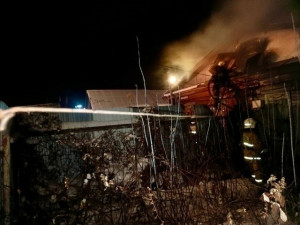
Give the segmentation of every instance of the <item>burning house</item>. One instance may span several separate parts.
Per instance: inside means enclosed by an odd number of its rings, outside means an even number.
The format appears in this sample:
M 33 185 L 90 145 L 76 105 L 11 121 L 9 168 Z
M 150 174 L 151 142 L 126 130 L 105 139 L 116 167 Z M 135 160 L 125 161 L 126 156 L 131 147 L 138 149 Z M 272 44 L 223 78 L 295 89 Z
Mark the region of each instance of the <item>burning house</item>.
M 194 106 L 201 105 L 211 106 L 213 103 L 213 98 L 209 81 L 212 74 L 210 69 L 220 61 L 224 61 L 227 68 L 234 71 L 230 78 L 231 82 L 236 86 L 235 92 L 243 93 L 246 89 L 251 94 L 247 96 L 249 101 L 250 105 L 263 104 L 263 102 L 269 101 L 277 96 L 285 97 L 284 90 L 284 86 L 292 89 L 294 94 L 297 94 L 297 82 L 299 78 L 299 29 L 279 29 L 257 34 L 251 37 L 247 36 L 229 47 L 213 50 L 196 65 L 188 80 L 182 81 L 178 90 L 169 91 L 163 96 L 166 98 L 174 97 L 174 102 L 180 103 L 183 107 L 186 114 L 194 114 Z M 222 100 L 223 103 L 229 105 L 224 110 L 230 110 L 234 105 L 238 99 L 235 98 L 237 93 L 233 93 Z M 298 98 L 291 98 L 294 101 Z
M 227 134 L 222 137 L 225 143 L 235 143 L 230 148 L 232 160 L 239 151 L 235 151 L 233 146 L 240 145 L 244 152 L 244 159 L 255 161 L 265 159 L 263 163 L 267 167 L 266 174 L 271 171 L 283 175 L 283 164 L 288 163 L 290 174 L 294 173 L 294 178 L 289 177 L 296 182 L 295 165 L 295 159 L 299 161 L 299 137 L 298 133 L 299 127 L 299 84 L 300 80 L 299 35 L 299 28 L 285 28 L 281 27 L 241 38 L 233 44 L 227 44 L 211 51 L 197 63 L 188 79 L 181 81 L 177 90 L 171 89 L 165 93 L 164 98 L 172 98 L 172 102 L 181 106 L 185 115 L 194 115 L 209 114 L 218 120 L 222 130 Z M 228 73 L 228 81 L 222 82 L 213 79 L 215 68 L 221 64 Z M 249 119 L 254 120 L 256 125 L 251 128 L 251 135 L 255 134 L 256 143 L 249 144 L 249 137 L 246 124 Z M 247 149 L 255 148 L 260 145 L 259 154 L 248 156 Z M 191 125 L 192 130 L 199 130 L 200 124 L 196 126 Z M 218 87 L 218 95 L 214 96 L 215 87 Z M 253 171 L 252 177 L 256 177 Z M 261 178 L 256 180 L 261 182 Z

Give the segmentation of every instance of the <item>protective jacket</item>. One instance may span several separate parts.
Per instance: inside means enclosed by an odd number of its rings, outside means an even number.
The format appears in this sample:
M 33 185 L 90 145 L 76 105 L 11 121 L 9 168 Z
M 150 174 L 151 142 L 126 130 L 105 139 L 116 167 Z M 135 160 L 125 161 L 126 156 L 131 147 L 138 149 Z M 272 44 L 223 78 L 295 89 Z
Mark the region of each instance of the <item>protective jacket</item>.
M 254 130 L 245 130 L 243 133 L 243 149 L 244 159 L 248 166 L 252 174 L 251 174 L 253 178 L 254 178 L 256 182 L 262 182 L 261 171 L 261 164 L 260 166 L 261 160 L 261 144 L 258 136 L 255 132 Z

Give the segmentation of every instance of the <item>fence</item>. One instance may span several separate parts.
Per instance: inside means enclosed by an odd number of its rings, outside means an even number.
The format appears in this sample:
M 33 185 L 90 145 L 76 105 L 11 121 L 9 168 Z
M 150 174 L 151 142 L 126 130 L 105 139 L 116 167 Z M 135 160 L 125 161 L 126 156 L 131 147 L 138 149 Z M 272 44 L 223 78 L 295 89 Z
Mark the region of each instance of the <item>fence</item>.
M 237 222 L 246 220 L 255 224 L 261 221 L 260 213 L 265 205 L 257 199 L 260 188 L 243 176 L 244 166 L 239 144 L 241 139 L 240 126 L 233 123 L 230 119 L 226 121 L 222 118 L 214 118 L 209 115 L 188 117 L 171 113 L 162 115 L 151 111 L 147 113 L 133 113 L 134 120 L 130 123 L 119 126 L 88 127 L 80 129 L 61 129 L 62 122 L 58 113 L 16 113 L 10 128 L 10 141 L 9 184 L 1 178 L 1 212 L 3 224 L 200 224 L 219 224 L 229 220 L 230 214 Z M 5 157 L 1 157 L 1 175 L 4 173 Z M 197 108 L 194 112 L 204 112 Z M 4 191 L 9 188 L 9 193 Z

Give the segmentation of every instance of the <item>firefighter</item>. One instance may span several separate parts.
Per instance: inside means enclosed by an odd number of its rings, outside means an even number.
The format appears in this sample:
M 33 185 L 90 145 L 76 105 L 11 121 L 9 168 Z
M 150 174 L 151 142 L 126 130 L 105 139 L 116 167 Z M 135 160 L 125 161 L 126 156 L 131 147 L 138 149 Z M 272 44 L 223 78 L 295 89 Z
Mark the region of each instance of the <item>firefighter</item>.
M 244 128 L 242 140 L 243 150 L 244 161 L 245 161 L 251 173 L 252 178 L 256 181 L 254 182 L 260 183 L 264 180 L 262 180 L 261 161 L 262 160 L 261 156 L 262 148 L 261 143 L 255 129 L 256 125 L 256 121 L 252 118 L 248 118 L 244 120 Z
M 214 97 L 218 98 L 219 96 L 220 89 L 222 86 L 226 86 L 229 82 L 230 78 L 230 72 L 229 68 L 228 70 L 224 61 L 219 61 L 217 65 L 213 66 L 210 70 L 210 71 L 212 74 L 211 80 L 214 84 L 213 89 L 213 93 Z

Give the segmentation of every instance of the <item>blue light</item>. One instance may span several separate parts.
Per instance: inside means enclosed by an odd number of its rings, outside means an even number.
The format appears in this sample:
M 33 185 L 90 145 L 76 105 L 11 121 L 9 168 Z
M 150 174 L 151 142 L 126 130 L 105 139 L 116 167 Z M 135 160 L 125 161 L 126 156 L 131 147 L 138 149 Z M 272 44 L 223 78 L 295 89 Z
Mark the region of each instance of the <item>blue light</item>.
M 75 105 L 75 109 L 82 109 L 83 108 L 82 104 L 77 104 L 79 105 Z

